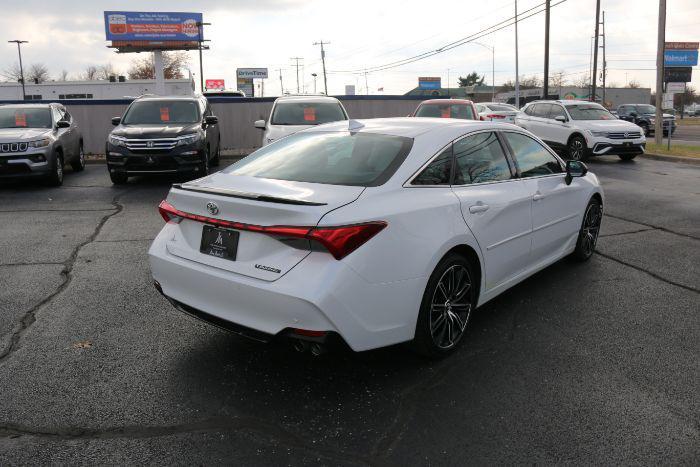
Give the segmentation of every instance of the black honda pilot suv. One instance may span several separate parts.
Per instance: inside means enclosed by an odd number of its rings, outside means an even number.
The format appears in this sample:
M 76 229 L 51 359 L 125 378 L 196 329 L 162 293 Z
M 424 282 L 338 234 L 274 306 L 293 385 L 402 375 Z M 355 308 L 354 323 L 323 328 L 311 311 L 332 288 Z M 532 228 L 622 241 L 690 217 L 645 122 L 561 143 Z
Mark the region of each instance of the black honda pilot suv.
M 114 184 L 125 184 L 130 176 L 157 173 L 185 174 L 189 176 L 200 177 L 208 174 L 210 165 L 215 166 L 219 164 L 220 150 L 220 135 L 217 117 L 212 114 L 211 107 L 206 98 L 201 96 L 174 97 L 154 96 L 143 96 L 134 100 L 128 107 L 123 116 L 112 118 L 112 124 L 116 126 L 109 135 L 106 146 L 107 163 L 110 177 Z

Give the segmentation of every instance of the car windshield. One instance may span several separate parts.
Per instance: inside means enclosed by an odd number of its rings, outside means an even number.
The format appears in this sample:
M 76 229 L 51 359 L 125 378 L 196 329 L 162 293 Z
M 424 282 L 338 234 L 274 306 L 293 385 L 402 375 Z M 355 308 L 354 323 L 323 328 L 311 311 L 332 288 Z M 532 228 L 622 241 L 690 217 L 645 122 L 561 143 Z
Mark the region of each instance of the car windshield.
M 651 105 L 637 105 L 636 108 L 637 108 L 637 112 L 641 114 L 655 114 L 656 110 L 655 106 Z
M 471 105 L 463 104 L 424 104 L 420 105 L 416 112 L 415 117 L 452 118 L 474 120 L 475 118 Z
M 600 105 L 592 104 L 577 104 L 575 105 L 567 105 L 566 108 L 573 120 L 615 120 L 616 118 L 608 111 Z
M 276 125 L 315 125 L 337 121 L 346 120 L 347 118 L 339 103 L 335 102 L 280 102 L 275 104 L 273 113 L 271 119 L 271 124 Z
M 181 100 L 175 100 L 171 101 L 163 100 L 154 100 L 150 101 L 142 101 L 132 103 L 121 122 L 126 125 L 153 124 L 164 124 L 173 123 L 177 124 L 190 123 L 195 123 L 199 121 L 199 114 L 198 105 L 195 101 Z
M 505 104 L 489 104 L 488 103 L 487 108 L 493 111 L 517 111 L 517 109 L 513 106 L 512 106 Z
M 52 128 L 52 121 L 50 108 L 3 107 L 0 108 L 0 128 L 43 128 L 47 129 Z
M 302 132 L 281 139 L 258 150 L 249 156 L 234 164 L 224 171 L 228 174 L 280 180 L 338 185 L 365 186 L 378 186 L 387 181 L 401 164 L 410 150 L 413 142 L 411 138 L 379 134 L 350 132 Z

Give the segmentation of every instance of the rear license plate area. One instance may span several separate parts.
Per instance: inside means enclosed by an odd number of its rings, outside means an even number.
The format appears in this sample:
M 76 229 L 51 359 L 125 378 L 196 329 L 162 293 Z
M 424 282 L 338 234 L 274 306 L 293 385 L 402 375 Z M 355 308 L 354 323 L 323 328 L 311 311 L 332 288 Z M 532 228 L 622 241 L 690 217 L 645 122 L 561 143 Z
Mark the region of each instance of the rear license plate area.
M 239 238 L 239 233 L 238 231 L 215 227 L 208 225 L 204 225 L 202 231 L 202 235 L 200 247 L 200 252 L 207 255 L 232 261 L 236 261 L 237 250 Z

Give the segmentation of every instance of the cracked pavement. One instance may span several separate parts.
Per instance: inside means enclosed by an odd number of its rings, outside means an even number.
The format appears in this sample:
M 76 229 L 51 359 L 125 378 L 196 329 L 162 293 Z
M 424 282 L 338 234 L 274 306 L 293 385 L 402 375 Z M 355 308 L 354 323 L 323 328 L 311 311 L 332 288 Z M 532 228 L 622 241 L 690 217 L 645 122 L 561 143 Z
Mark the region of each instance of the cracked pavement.
M 418 358 L 400 346 L 361 354 L 333 353 L 317 358 L 291 352 L 288 346 L 254 344 L 178 313 L 153 289 L 146 259 L 146 249 L 163 224 L 156 208 L 172 181 L 165 178 L 137 179 L 125 187 L 112 187 L 104 167 L 91 164 L 84 173 L 66 173 L 66 186 L 56 189 L 30 183 L 0 187 L 0 464 L 140 464 L 439 465 L 499 463 L 700 464 L 700 167 L 648 160 L 625 164 L 611 158 L 592 161 L 588 167 L 600 177 L 606 191 L 605 214 L 597 255 L 585 265 L 561 260 L 476 311 L 465 344 L 450 358 L 438 362 Z

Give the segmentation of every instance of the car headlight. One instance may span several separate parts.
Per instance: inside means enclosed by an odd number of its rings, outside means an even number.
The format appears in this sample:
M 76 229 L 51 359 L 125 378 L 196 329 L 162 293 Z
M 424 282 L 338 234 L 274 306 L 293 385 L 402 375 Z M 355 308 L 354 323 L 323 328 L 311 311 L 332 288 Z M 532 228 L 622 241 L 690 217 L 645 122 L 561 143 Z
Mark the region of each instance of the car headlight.
M 604 131 L 590 131 L 589 129 L 589 132 L 592 136 L 597 137 L 606 137 L 608 136 L 608 132 Z
M 200 140 L 201 136 L 198 132 L 193 134 L 181 136 L 178 139 L 178 145 L 188 145 L 193 144 Z
M 125 147 L 126 145 L 126 138 L 110 135 L 108 138 L 108 142 L 113 145 L 116 146 L 120 146 Z
M 655 124 L 655 117 L 651 117 L 650 116 L 649 121 L 651 124 Z
M 47 146 L 52 143 L 50 138 L 43 138 L 43 139 L 32 141 L 28 143 L 28 147 L 33 148 L 42 148 Z

